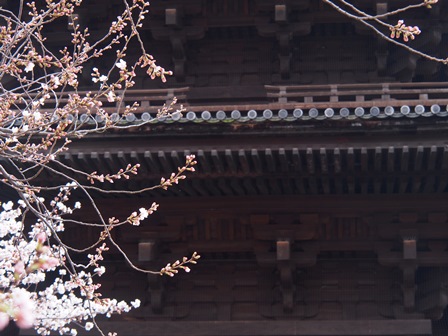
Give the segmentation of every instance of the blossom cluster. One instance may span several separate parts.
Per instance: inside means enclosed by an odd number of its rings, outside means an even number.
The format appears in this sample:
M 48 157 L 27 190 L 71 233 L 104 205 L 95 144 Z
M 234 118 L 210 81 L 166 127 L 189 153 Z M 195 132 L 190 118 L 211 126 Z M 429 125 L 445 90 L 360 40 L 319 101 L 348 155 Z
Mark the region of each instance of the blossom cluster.
M 167 178 L 162 177 L 160 181 L 160 185 L 162 189 L 166 190 L 174 184 L 178 184 L 180 180 L 182 180 L 186 178 L 185 172 L 194 172 L 195 170 L 194 166 L 198 163 L 197 162 L 195 158 L 195 155 L 191 154 L 186 156 L 186 162 L 184 166 L 182 167 L 178 167 L 178 171 L 177 173 L 173 173 Z
M 150 208 L 147 209 L 143 207 L 139 209 L 139 213 L 135 212 L 134 212 L 127 218 L 127 222 L 135 226 L 139 226 L 141 221 L 142 221 L 147 218 L 156 211 L 157 211 L 159 205 L 157 203 L 153 202 Z
M 129 303 L 111 298 L 103 298 L 99 292 L 100 284 L 96 282 L 96 278 L 101 277 L 107 269 L 101 263 L 108 248 L 104 242 L 95 249 L 93 253 L 86 255 L 87 259 L 85 263 L 72 263 L 67 245 L 57 242 L 60 238 L 57 233 L 65 231 L 65 226 L 61 224 L 64 217 L 80 207 L 76 202 L 74 207 L 70 207 L 65 204 L 70 198 L 60 195 L 68 195 L 70 190 L 76 187 L 71 184 L 61 188 L 57 197 L 50 202 L 46 212 L 52 214 L 26 227 L 22 220 L 26 211 L 33 208 L 29 200 L 18 202 L 17 206 L 12 201 L 2 204 L 0 215 L 1 227 L 0 236 L 0 287 L 4 289 L 0 294 L 0 330 L 4 329 L 12 318 L 21 329 L 35 327 L 39 334 L 49 335 L 51 331 L 58 331 L 64 334 L 77 335 L 77 329 L 69 326 L 74 322 L 83 325 L 87 331 L 97 326 L 95 321 L 96 315 L 104 315 L 108 317 L 116 313 L 120 314 L 139 307 L 141 302 L 137 299 Z M 189 272 L 188 263 L 195 264 L 200 256 L 195 252 L 191 258 L 184 257 L 182 262 L 177 261 L 172 265 L 168 265 L 159 272 L 152 272 L 173 276 L 179 268 Z M 139 214 L 135 213 L 130 216 L 135 217 L 133 224 L 145 219 L 157 208 L 158 204 L 154 203 L 149 209 L 141 208 Z M 46 200 L 40 198 L 33 201 L 44 205 Z M 27 289 L 37 287 L 39 291 L 30 291 Z
M 116 180 L 118 180 L 122 178 L 127 179 L 129 179 L 131 174 L 137 175 L 140 164 L 136 164 L 134 165 L 128 164 L 125 169 L 120 169 L 117 173 L 113 174 L 98 174 L 96 171 L 91 173 L 87 176 L 87 179 L 93 184 L 94 184 L 96 180 L 100 182 L 104 182 L 106 181 L 112 183 Z
M 96 249 L 96 254 L 88 256 L 89 262 L 82 264 L 74 264 L 69 262 L 69 254 L 66 246 L 58 243 L 58 232 L 64 231 L 64 226 L 60 224 L 64 215 L 72 213 L 73 209 L 64 204 L 69 198 L 64 198 L 57 201 L 52 201 L 47 209 L 50 214 L 45 218 L 39 219 L 27 229 L 22 220 L 26 211 L 30 209 L 29 199 L 22 201 L 17 207 L 10 201 L 3 204 L 3 209 L 0 213 L 1 226 L 0 239 L 0 285 L 4 290 L 0 295 L 0 330 L 6 326 L 12 318 L 20 328 L 28 328 L 35 327 L 40 334 L 48 335 L 52 329 L 75 335 L 77 330 L 66 326 L 73 322 L 82 322 L 93 323 L 95 316 L 102 314 L 109 316 L 114 313 L 128 312 L 132 306 L 138 306 L 137 301 L 130 305 L 123 301 L 118 302 L 114 299 L 103 299 L 97 291 L 100 285 L 95 282 L 94 277 L 104 273 L 104 267 L 97 264 L 102 259 L 102 253 L 107 250 L 104 244 Z M 59 195 L 66 194 L 71 187 L 65 187 L 61 189 Z M 30 291 L 27 289 L 37 287 L 39 291 Z M 44 205 L 44 200 L 39 198 L 38 202 Z M 50 274 L 51 281 L 47 279 Z
M 196 264 L 198 259 L 199 260 L 201 256 L 196 252 L 194 252 L 192 256 L 189 258 L 185 257 L 181 260 L 183 261 L 176 260 L 173 264 L 169 263 L 163 268 L 160 270 L 159 274 L 162 275 L 168 275 L 172 277 L 176 274 L 177 274 L 179 269 L 183 269 L 186 273 L 190 272 L 190 268 L 185 265 L 190 264 Z
M 409 39 L 414 40 L 416 35 L 420 35 L 421 31 L 418 26 L 407 26 L 405 25 L 403 20 L 399 20 L 397 24 L 393 26 L 390 27 L 391 32 L 390 37 L 393 38 L 398 38 L 402 37 L 405 42 L 409 42 Z

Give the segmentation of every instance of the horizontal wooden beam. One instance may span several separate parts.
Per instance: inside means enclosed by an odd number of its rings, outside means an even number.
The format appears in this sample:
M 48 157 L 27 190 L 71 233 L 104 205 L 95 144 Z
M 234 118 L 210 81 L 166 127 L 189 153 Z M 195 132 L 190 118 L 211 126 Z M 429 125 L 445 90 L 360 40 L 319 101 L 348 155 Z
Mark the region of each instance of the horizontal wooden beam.
M 254 134 L 241 134 L 237 136 L 215 137 L 211 133 L 206 136 L 208 141 L 204 142 L 204 138 L 189 134 L 185 128 L 177 137 L 163 137 L 159 135 L 154 141 L 142 141 L 142 137 L 126 137 L 122 135 L 118 138 L 96 138 L 84 139 L 73 142 L 67 157 L 67 161 L 81 152 L 89 158 L 91 153 L 97 153 L 96 156 L 102 157 L 101 153 L 109 152 L 110 155 L 114 155 L 119 151 L 126 153 L 135 152 L 139 155 L 151 155 L 150 160 L 156 159 L 159 151 L 164 152 L 166 156 L 170 156 L 172 151 L 177 151 L 183 160 L 182 150 L 186 148 L 193 154 L 197 154 L 202 150 L 207 157 L 212 156 L 221 161 L 223 156 L 230 154 L 237 156 L 237 152 L 242 149 L 247 151 L 247 156 L 258 155 L 262 161 L 267 149 L 267 155 L 276 155 L 280 150 L 285 151 L 287 156 L 294 150 L 299 151 L 301 160 L 305 166 L 306 160 L 305 154 L 302 158 L 302 152 L 309 149 L 318 153 L 323 149 L 330 158 L 336 147 L 341 151 L 351 148 L 356 152 L 364 148 L 368 158 L 376 148 L 387 150 L 392 146 L 397 152 L 405 147 L 406 154 L 412 159 L 415 152 L 419 146 L 429 154 L 431 147 L 445 148 L 446 132 L 429 132 L 418 137 L 412 134 L 399 134 L 371 133 L 368 138 L 363 134 L 353 135 L 341 137 L 336 134 L 321 133 L 318 143 L 314 138 L 305 138 L 302 133 L 289 137 L 280 137 L 276 134 L 263 133 L 263 136 L 254 136 Z M 403 154 L 396 153 L 401 159 Z M 151 136 L 145 132 L 144 137 Z
M 184 198 L 180 203 L 178 197 L 159 197 L 149 198 L 151 202 L 155 201 L 160 204 L 159 210 L 150 220 L 159 221 L 158 216 L 185 216 L 189 214 L 211 213 L 215 216 L 234 216 L 239 217 L 254 214 L 271 214 L 280 213 L 296 215 L 306 213 L 328 213 L 334 216 L 339 214 L 345 216 L 371 216 L 375 214 L 393 214 L 405 212 L 432 213 L 438 213 L 445 214 L 448 195 L 433 194 L 405 195 L 380 195 L 349 195 L 342 197 L 335 195 L 307 195 L 299 196 L 295 195 L 275 196 L 230 196 L 198 197 Z M 148 204 L 148 198 L 134 199 L 109 199 L 96 199 L 99 209 L 106 212 L 114 208 L 114 216 L 127 218 L 132 211 Z M 445 219 L 438 223 L 431 223 L 432 232 L 423 227 L 424 221 L 419 229 L 422 237 L 430 239 L 436 234 L 444 235 L 443 227 Z M 83 220 L 97 221 L 97 215 L 87 202 L 83 206 Z M 384 227 L 380 231 L 381 239 L 394 239 L 398 232 Z M 376 219 L 376 223 L 391 224 L 389 219 Z M 219 187 L 232 188 L 223 180 Z M 170 236 L 175 237 L 178 233 L 170 233 Z M 406 227 L 399 224 L 396 229 Z M 156 227 L 151 227 L 151 231 L 157 231 Z
M 139 322 L 135 321 L 123 322 L 104 322 L 99 324 L 106 331 L 115 331 L 121 336 L 175 336 L 179 335 L 188 336 L 309 336 L 415 336 L 431 336 L 431 322 L 427 320 L 359 320 L 357 321 L 224 321 L 196 321 L 192 322 L 178 321 L 151 321 Z M 90 333 L 81 330 L 78 335 L 90 335 Z M 22 332 L 21 336 L 30 335 L 30 333 Z

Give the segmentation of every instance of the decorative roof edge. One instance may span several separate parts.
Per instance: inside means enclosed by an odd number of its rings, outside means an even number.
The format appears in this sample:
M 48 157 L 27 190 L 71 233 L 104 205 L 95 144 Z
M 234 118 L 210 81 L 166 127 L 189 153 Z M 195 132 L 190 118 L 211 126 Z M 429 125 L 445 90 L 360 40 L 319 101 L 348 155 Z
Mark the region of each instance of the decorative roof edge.
M 413 107 L 406 105 L 397 107 L 391 106 L 387 106 L 383 108 L 375 106 L 368 108 L 359 107 L 353 108 L 312 108 L 302 109 L 298 108 L 292 109 L 264 109 L 263 111 L 252 109 L 247 111 L 235 109 L 231 111 L 220 110 L 211 112 L 207 110 L 195 112 L 196 111 L 189 111 L 182 113 L 176 113 L 169 117 L 156 118 L 154 113 L 145 112 L 140 114 L 129 114 L 119 123 L 126 124 L 147 123 L 152 124 L 177 123 L 229 123 L 266 122 L 270 121 L 277 122 L 281 121 L 290 122 L 299 121 L 346 120 L 351 121 L 374 120 L 405 118 L 434 117 L 448 117 L 448 106 L 441 107 L 437 104 L 426 106 L 420 104 Z M 96 117 L 84 114 L 80 116 L 81 122 L 101 123 L 100 119 L 92 120 Z M 112 118 L 118 121 L 120 117 L 118 114 L 112 114 Z

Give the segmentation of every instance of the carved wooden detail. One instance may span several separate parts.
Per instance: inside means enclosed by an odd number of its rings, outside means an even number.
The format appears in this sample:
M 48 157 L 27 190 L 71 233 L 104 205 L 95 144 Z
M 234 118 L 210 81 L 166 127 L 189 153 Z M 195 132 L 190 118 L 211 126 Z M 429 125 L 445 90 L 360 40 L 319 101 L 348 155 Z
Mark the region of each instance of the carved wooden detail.
M 331 320 L 423 318 L 439 318 L 447 304 L 446 290 L 448 257 L 447 244 L 439 234 L 439 227 L 447 222 L 447 212 L 395 212 L 359 216 L 355 214 L 307 213 L 249 214 L 244 212 L 232 215 L 216 210 L 195 215 L 171 216 L 161 219 L 163 226 L 152 226 L 163 230 L 156 234 L 147 233 L 145 237 L 158 237 L 163 248 L 151 265 L 162 265 L 175 255 L 198 249 L 203 252 L 201 263 L 195 267 L 192 274 L 163 282 L 161 277 L 148 277 L 148 296 L 145 313 L 146 318 L 160 316 L 184 320 L 207 319 L 228 321 L 245 319 L 258 320 L 291 316 L 301 319 Z M 142 259 L 150 259 L 147 249 L 155 248 L 151 241 L 145 240 L 138 246 Z M 122 239 L 142 239 L 125 234 Z
M 185 67 L 187 59 L 187 44 L 189 40 L 196 40 L 204 37 L 205 29 L 202 27 L 189 25 L 186 23 L 185 14 L 187 11 L 182 4 L 167 8 L 164 8 L 162 21 L 154 20 L 151 26 L 151 33 L 156 40 L 167 40 L 170 42 L 172 53 L 171 53 L 174 66 L 174 73 L 178 82 L 184 82 L 186 73 Z
M 289 79 L 291 72 L 292 50 L 292 41 L 295 35 L 296 36 L 306 35 L 310 33 L 311 27 L 310 22 L 300 22 L 292 23 L 289 18 L 291 8 L 286 4 L 273 4 L 274 18 L 274 23 L 258 25 L 257 29 L 260 36 L 267 37 L 275 36 L 278 44 L 278 55 L 280 75 L 282 79 Z
M 154 314 L 159 314 L 163 313 L 164 303 L 165 292 L 164 285 L 164 279 L 160 275 L 148 274 L 147 278 L 148 282 L 148 294 L 149 298 L 150 306 Z

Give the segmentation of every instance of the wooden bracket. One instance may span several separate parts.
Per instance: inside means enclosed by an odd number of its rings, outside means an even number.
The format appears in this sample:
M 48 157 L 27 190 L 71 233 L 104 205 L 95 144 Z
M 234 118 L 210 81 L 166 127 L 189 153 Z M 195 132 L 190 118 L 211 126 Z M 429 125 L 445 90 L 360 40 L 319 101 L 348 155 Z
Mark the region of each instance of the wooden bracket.
M 179 10 L 176 8 L 166 8 L 165 11 L 165 24 L 168 26 L 179 26 L 181 21 L 180 15 L 179 14 Z
M 291 245 L 290 240 L 284 239 L 278 239 L 276 243 L 277 251 L 277 263 L 280 274 L 281 287 L 282 291 L 283 307 L 284 312 L 288 313 L 292 312 L 294 304 L 294 295 L 293 272 L 293 267 L 291 261 Z
M 150 298 L 151 306 L 152 309 L 155 314 L 159 314 L 163 313 L 164 291 L 163 278 L 157 274 L 148 274 L 148 290 Z
M 289 79 L 291 72 L 291 64 L 293 48 L 291 42 L 294 36 L 305 35 L 309 34 L 311 30 L 311 22 L 289 22 L 288 17 L 290 9 L 288 5 L 284 4 L 276 4 L 274 7 L 274 23 L 263 23 L 258 25 L 257 28 L 259 35 L 265 37 L 270 37 L 275 36 L 279 46 L 278 50 L 279 70 L 282 79 Z
M 381 38 L 377 38 L 377 50 L 376 54 L 377 68 L 380 75 L 385 75 L 387 71 L 387 66 L 389 53 L 388 50 L 388 45 L 387 41 Z M 376 3 L 376 13 L 377 15 L 381 15 L 387 12 L 388 10 L 388 3 L 386 2 Z
M 291 254 L 290 241 L 288 240 L 277 240 L 276 244 L 277 250 L 277 259 L 278 261 L 285 260 L 290 260 Z
M 156 242 L 152 240 L 150 241 L 142 241 L 138 243 L 138 261 L 141 262 L 149 262 L 155 260 L 156 256 Z
M 403 259 L 408 260 L 416 260 L 417 256 L 417 241 L 415 237 L 404 237 L 403 240 Z
M 416 291 L 415 280 L 415 276 L 416 266 L 412 265 L 402 265 L 403 279 L 402 289 L 403 293 L 403 303 L 404 309 L 408 312 L 414 312 L 415 308 L 415 295 Z
M 280 73 L 283 79 L 289 78 L 291 70 L 291 60 L 292 56 L 291 51 L 291 47 L 292 33 L 288 31 L 281 31 L 276 34 L 277 39 L 279 46 L 279 51 Z
M 287 14 L 288 9 L 286 5 L 284 4 L 277 4 L 279 5 L 275 5 L 275 22 L 280 23 L 286 23 L 288 20 L 288 12 Z
M 172 45 L 173 53 L 174 73 L 178 81 L 183 81 L 185 77 L 185 70 L 186 56 L 185 49 L 186 45 L 185 40 L 183 37 L 176 34 L 173 34 L 170 39 L 171 45 Z
M 403 301 L 404 309 L 408 312 L 414 312 L 415 308 L 416 296 L 415 273 L 418 266 L 417 263 L 417 234 L 416 230 L 402 230 L 401 233 L 402 238 L 403 256 L 403 262 L 401 263 L 401 267 L 403 274 L 403 282 L 402 286 L 403 294 Z
M 203 38 L 205 33 L 205 27 L 199 26 L 188 26 L 184 21 L 185 12 L 189 10 L 178 4 L 178 7 L 164 8 L 164 15 L 162 23 L 156 23 L 151 26 L 151 32 L 154 38 L 158 40 L 169 40 L 171 43 L 173 53 L 172 58 L 174 65 L 174 75 L 177 81 L 182 82 L 185 80 L 185 66 L 187 58 L 187 42 L 190 40 L 195 40 Z

